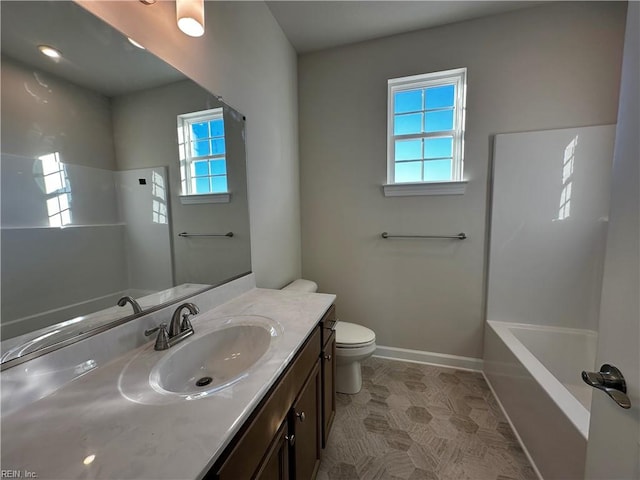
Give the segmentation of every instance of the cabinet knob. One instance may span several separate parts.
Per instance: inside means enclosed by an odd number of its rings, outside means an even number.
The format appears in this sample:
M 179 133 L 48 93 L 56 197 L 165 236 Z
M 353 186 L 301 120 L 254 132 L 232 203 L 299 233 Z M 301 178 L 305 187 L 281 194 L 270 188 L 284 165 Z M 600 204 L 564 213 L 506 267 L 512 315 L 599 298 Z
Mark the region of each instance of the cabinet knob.
M 294 446 L 295 442 L 295 435 L 293 434 L 289 435 L 285 435 L 284 437 L 287 442 L 288 442 L 289 446 Z
M 296 413 L 296 417 L 298 417 L 301 422 L 304 422 L 306 418 L 305 412 L 299 412 L 301 413 Z
M 328 360 L 326 361 L 331 361 L 332 356 L 330 355 L 332 354 L 326 354 L 325 356 L 324 354 L 324 359 Z

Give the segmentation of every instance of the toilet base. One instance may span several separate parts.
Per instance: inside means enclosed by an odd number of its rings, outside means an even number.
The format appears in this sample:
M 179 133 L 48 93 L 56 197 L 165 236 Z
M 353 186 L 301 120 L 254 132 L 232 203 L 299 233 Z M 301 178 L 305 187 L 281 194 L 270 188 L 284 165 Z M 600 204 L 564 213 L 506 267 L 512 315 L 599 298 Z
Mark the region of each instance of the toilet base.
M 361 366 L 359 361 L 354 361 L 342 365 L 338 364 L 337 366 L 336 379 L 336 390 L 338 393 L 349 394 L 356 394 L 362 389 L 362 383 Z

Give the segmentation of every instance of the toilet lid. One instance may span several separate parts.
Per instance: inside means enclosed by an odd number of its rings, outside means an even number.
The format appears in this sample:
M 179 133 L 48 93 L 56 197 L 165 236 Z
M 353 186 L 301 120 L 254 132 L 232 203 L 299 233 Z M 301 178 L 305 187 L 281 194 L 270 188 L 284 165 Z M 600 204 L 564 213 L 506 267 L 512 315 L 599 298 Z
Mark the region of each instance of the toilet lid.
M 353 346 L 371 343 L 375 341 L 375 333 L 370 329 L 360 325 L 342 321 L 338 321 L 336 324 L 336 342 L 337 346 Z

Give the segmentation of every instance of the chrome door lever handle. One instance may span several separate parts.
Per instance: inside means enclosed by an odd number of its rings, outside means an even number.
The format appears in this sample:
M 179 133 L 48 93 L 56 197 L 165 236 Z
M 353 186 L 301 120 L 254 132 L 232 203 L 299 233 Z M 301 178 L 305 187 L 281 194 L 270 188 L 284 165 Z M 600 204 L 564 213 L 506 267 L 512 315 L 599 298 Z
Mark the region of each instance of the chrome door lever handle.
M 582 378 L 584 382 L 593 387 L 601 390 L 608 394 L 620 407 L 627 409 L 631 408 L 631 403 L 627 394 L 626 383 L 623 375 L 615 366 L 607 364 L 603 364 L 598 372 L 582 372 Z

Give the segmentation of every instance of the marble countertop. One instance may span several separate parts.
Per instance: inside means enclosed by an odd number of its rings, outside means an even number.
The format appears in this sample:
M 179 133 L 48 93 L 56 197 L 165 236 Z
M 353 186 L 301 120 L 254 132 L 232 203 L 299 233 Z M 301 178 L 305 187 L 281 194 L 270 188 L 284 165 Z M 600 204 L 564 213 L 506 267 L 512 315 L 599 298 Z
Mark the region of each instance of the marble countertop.
M 268 317 L 280 323 L 284 331 L 272 353 L 243 380 L 214 394 L 199 399 L 159 405 L 134 403 L 120 393 L 118 386 L 121 373 L 129 361 L 143 350 L 153 349 L 153 341 L 127 353 L 69 383 L 50 395 L 2 418 L 2 469 L 21 472 L 23 479 L 30 471 L 39 478 L 71 479 L 76 478 L 198 479 L 203 477 L 273 383 L 284 370 L 306 338 L 335 299 L 335 295 L 302 293 L 276 290 L 254 289 L 193 318 L 194 329 L 229 315 L 258 315 Z

